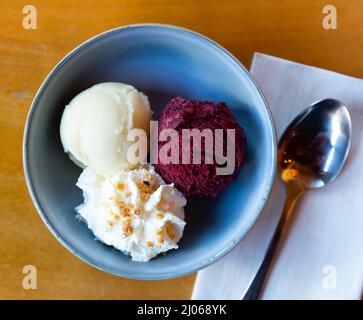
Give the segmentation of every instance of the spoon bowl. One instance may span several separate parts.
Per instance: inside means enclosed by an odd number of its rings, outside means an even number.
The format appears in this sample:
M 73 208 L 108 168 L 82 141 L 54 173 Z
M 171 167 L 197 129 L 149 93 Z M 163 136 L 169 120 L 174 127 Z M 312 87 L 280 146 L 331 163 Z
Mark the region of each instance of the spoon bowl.
M 340 101 L 333 99 L 327 99 L 318 101 L 298 115 L 295 119 L 286 129 L 280 140 L 278 148 L 278 166 L 282 180 L 286 183 L 292 180 L 296 181 L 303 189 L 321 188 L 336 178 L 341 170 L 346 159 L 349 151 L 351 140 L 351 121 L 348 110 Z

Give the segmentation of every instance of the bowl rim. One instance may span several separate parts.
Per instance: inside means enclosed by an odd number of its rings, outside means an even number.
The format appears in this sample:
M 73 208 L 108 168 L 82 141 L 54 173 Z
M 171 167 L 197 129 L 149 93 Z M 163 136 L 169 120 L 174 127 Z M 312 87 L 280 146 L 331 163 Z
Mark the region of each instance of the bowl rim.
M 212 264 L 224 256 L 229 252 L 241 241 L 246 237 L 260 216 L 266 204 L 271 192 L 275 176 L 277 164 L 277 137 L 275 125 L 271 110 L 263 93 L 256 81 L 251 74 L 236 57 L 223 47 L 213 40 L 199 33 L 186 28 L 170 24 L 154 23 L 139 23 L 135 24 L 129 24 L 110 29 L 95 35 L 80 44 L 63 57 L 53 68 L 45 78 L 35 95 L 29 109 L 26 120 L 24 129 L 22 150 L 23 152 L 23 167 L 27 188 L 33 203 L 44 224 L 63 246 L 80 259 L 90 265 L 104 272 L 130 279 L 147 280 L 160 280 L 181 277 L 198 271 Z M 242 71 L 249 79 L 257 91 L 267 112 L 270 127 L 269 129 L 273 142 L 271 146 L 272 164 L 268 178 L 268 182 L 264 189 L 264 194 L 257 207 L 255 216 L 250 221 L 244 232 L 240 234 L 225 247 L 210 258 L 197 264 L 193 267 L 183 271 L 153 275 L 148 274 L 123 272 L 119 270 L 100 265 L 99 263 L 75 249 L 72 244 L 67 241 L 50 222 L 38 199 L 35 189 L 33 185 L 29 166 L 28 143 L 29 133 L 34 112 L 40 98 L 48 84 L 60 68 L 72 57 L 80 50 L 88 45 L 100 40 L 115 33 L 129 29 L 142 28 L 150 28 L 159 28 L 186 33 L 190 36 L 205 41 L 219 51 Z

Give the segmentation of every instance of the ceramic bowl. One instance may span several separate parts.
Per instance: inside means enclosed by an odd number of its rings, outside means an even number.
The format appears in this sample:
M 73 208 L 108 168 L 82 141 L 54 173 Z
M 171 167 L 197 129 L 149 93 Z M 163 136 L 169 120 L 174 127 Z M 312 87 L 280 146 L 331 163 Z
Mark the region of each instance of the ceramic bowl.
M 128 278 L 145 279 L 162 279 L 182 276 L 199 270 L 211 264 L 231 250 L 248 232 L 261 213 L 270 191 L 274 176 L 276 160 L 276 141 L 273 122 L 267 103 L 253 78 L 237 59 L 215 42 L 197 33 L 177 27 L 154 24 L 142 24 L 117 28 L 98 35 L 82 44 L 71 52 L 51 71 L 35 96 L 28 116 L 25 130 L 23 152 L 26 181 L 33 201 L 44 222 L 57 239 L 74 254 L 86 262 L 107 272 Z M 129 257 L 118 251 L 97 241 L 86 225 L 77 219 L 74 208 L 83 201 L 82 192 L 75 185 L 81 171 L 65 154 L 60 141 L 59 128 L 62 113 L 66 104 L 78 93 L 95 84 L 109 81 L 118 81 L 130 84 L 148 95 L 155 118 L 171 97 L 180 96 L 189 99 L 210 100 L 214 102 L 225 101 L 245 131 L 248 143 L 246 160 L 238 178 L 227 187 L 217 198 L 191 201 L 186 208 L 186 228 L 178 250 L 173 250 L 146 263 L 133 262 Z

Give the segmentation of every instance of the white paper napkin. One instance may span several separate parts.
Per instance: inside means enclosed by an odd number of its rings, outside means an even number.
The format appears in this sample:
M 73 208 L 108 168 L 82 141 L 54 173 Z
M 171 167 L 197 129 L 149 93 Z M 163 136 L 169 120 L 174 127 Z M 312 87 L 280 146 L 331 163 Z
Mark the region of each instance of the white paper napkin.
M 292 62 L 263 54 L 255 53 L 250 71 L 261 88 L 272 110 L 278 137 L 298 113 L 315 101 L 325 98 L 335 98 L 341 100 L 348 108 L 352 119 L 353 137 L 350 153 L 346 164 L 337 180 L 324 188 L 307 192 L 301 199 L 296 207 L 288 230 L 273 265 L 262 299 L 361 299 L 363 287 L 363 80 L 321 69 Z M 253 278 L 263 258 L 281 212 L 285 196 L 285 189 L 277 177 L 268 203 L 256 225 L 243 241 L 224 258 L 198 273 L 191 299 L 241 299 Z

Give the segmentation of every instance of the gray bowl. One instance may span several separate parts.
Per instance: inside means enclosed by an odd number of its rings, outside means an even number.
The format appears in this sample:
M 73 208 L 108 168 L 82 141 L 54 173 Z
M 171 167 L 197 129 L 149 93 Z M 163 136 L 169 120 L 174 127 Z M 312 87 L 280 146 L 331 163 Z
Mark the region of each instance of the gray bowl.
M 273 123 L 266 101 L 250 74 L 231 54 L 214 42 L 201 35 L 182 28 L 153 24 L 125 26 L 105 32 L 85 42 L 65 57 L 50 73 L 36 94 L 27 119 L 24 137 L 23 156 L 26 180 L 33 201 L 45 224 L 60 242 L 79 258 L 100 269 L 123 277 L 142 279 L 162 279 L 180 276 L 200 270 L 220 258 L 229 251 L 248 233 L 264 206 L 272 185 L 276 160 L 276 141 Z M 70 161 L 62 148 L 59 133 L 59 125 L 64 106 L 79 92 L 97 83 L 107 81 L 118 81 L 131 84 L 148 95 L 156 118 L 161 109 L 170 98 L 180 95 L 185 98 L 226 102 L 246 132 L 248 141 L 247 158 L 238 178 L 215 199 L 191 201 L 186 208 L 186 228 L 178 250 L 174 250 L 147 263 L 132 262 L 128 256 L 95 240 L 93 235 L 86 225 L 76 219 L 74 208 L 83 201 L 82 192 L 74 185 L 82 171 Z

